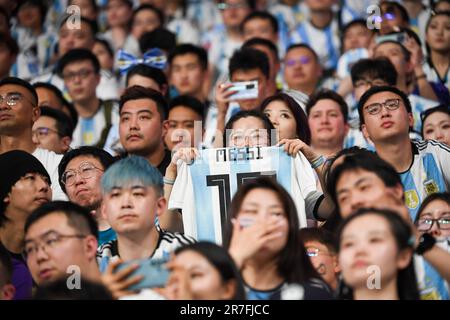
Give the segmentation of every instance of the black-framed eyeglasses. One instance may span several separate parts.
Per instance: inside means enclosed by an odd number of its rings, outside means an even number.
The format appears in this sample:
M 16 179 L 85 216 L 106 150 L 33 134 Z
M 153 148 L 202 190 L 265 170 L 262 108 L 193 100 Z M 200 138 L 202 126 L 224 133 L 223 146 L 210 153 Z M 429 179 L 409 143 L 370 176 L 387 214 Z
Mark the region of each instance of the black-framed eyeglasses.
M 223 2 L 217 4 L 217 8 L 220 10 L 235 9 L 244 8 L 248 6 L 246 2 L 244 1 L 242 1 L 242 2 L 234 4 L 230 4 Z
M 27 259 L 37 254 L 39 248 L 42 248 L 47 255 L 50 250 L 54 249 L 61 241 L 65 239 L 76 238 L 82 239 L 87 237 L 87 235 L 79 234 L 68 235 L 60 234 L 56 232 L 52 232 L 42 235 L 38 241 L 32 240 L 25 242 L 23 253 L 24 258 Z
M 314 247 L 307 247 L 306 250 L 306 254 L 310 257 L 316 257 L 320 255 L 332 256 L 333 255 L 332 253 L 323 251 L 318 248 Z
M 382 108 L 385 107 L 388 111 L 393 111 L 399 108 L 401 99 L 387 99 L 387 100 L 381 103 L 373 103 L 369 105 L 367 105 L 364 109 L 371 115 L 375 115 L 381 112 Z
M 95 175 L 95 171 L 98 170 L 103 172 L 104 170 L 97 167 L 92 164 L 93 163 L 88 162 L 84 162 L 79 166 L 78 170 L 71 169 L 64 172 L 61 177 L 61 181 L 66 187 L 69 186 L 73 185 L 75 183 L 77 174 L 79 174 L 81 178 L 88 179 L 94 176 Z
M 62 75 L 63 79 L 66 81 L 73 82 L 78 76 L 80 79 L 84 79 L 86 78 L 92 73 L 94 73 L 94 70 L 91 70 L 83 69 L 77 72 L 68 72 Z
M 10 107 L 14 106 L 23 99 L 27 100 L 28 101 L 33 105 L 34 105 L 34 103 L 22 94 L 18 92 L 13 92 L 11 93 L 7 93 L 5 96 L 1 95 L 0 96 L 0 105 L 2 105 L 6 100 L 6 104 Z
M 45 137 L 49 135 L 49 133 L 53 133 L 52 132 L 57 134 L 60 135 L 60 134 L 58 131 L 51 128 L 45 127 L 38 127 L 32 131 L 32 134 L 38 137 L 38 138 L 43 137 Z
M 435 222 L 440 230 L 449 230 L 450 228 L 450 217 L 442 217 L 444 218 L 434 219 L 429 218 L 419 219 L 417 223 L 417 227 L 418 231 L 422 231 L 425 232 L 431 230 L 432 227 Z M 446 213 L 450 215 L 450 212 Z

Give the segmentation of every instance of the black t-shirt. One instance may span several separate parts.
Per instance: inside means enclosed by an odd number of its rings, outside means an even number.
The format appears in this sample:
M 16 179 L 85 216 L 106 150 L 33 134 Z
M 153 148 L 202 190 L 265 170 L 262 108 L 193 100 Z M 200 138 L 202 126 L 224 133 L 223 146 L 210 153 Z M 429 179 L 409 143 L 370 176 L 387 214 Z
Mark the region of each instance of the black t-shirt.
M 165 153 L 164 157 L 162 161 L 157 167 L 157 168 L 164 177 L 165 175 L 166 169 L 170 163 L 171 161 L 171 151 L 165 149 Z
M 157 168 L 164 177 L 166 169 L 170 163 L 171 161 L 171 153 L 169 150 L 165 149 L 164 152 L 164 157 L 161 162 L 157 167 Z M 115 157 L 117 161 L 125 158 L 130 154 L 126 152 L 120 154 Z
M 280 287 L 276 290 L 273 293 L 269 298 L 271 300 L 285 300 L 283 299 L 292 300 L 334 300 L 335 298 L 333 293 L 330 288 L 323 280 L 317 279 L 311 279 L 302 284 L 289 284 L 285 283 Z M 299 292 L 298 291 L 299 288 L 301 288 Z

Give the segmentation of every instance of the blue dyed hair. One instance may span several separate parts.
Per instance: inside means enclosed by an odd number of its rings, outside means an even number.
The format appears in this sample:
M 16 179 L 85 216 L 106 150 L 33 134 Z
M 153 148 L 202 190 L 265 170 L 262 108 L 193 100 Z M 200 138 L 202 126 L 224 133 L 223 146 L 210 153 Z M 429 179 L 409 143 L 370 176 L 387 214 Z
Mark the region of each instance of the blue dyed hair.
M 111 192 L 113 188 L 130 186 L 135 183 L 139 183 L 146 187 L 153 187 L 159 195 L 163 195 L 163 178 L 158 169 L 154 167 L 144 158 L 139 156 L 131 155 L 115 163 L 108 168 L 103 175 L 101 181 L 103 194 Z

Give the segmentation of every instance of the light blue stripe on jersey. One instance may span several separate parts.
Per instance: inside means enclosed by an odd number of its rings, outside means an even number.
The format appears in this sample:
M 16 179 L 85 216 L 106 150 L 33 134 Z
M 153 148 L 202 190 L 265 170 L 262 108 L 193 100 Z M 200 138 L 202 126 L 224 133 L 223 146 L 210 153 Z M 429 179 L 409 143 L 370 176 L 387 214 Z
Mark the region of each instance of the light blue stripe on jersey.
M 195 217 L 196 215 L 197 238 L 199 241 L 203 240 L 207 240 L 215 242 L 214 217 L 214 208 L 211 197 L 208 192 L 205 196 L 205 194 L 197 191 L 200 190 L 207 190 L 206 183 L 206 177 L 210 175 L 209 162 L 204 156 L 200 164 L 198 161 L 197 164 L 191 167 L 191 174 L 194 191 L 195 204 L 202 204 L 202 212 L 196 207 Z M 200 152 L 204 154 L 206 152 Z
M 425 185 L 417 186 L 414 181 L 413 176 L 410 169 L 408 172 L 401 174 L 401 179 L 404 187 L 405 193 L 405 201 L 408 207 L 410 215 L 413 220 L 414 221 L 421 203 L 422 203 L 423 199 L 427 194 L 425 183 L 429 182 L 434 184 L 436 189 L 438 189 L 433 192 L 445 192 L 446 190 L 444 179 L 442 175 L 440 167 L 438 166 L 434 157 L 431 153 L 426 153 L 422 158 L 422 170 L 420 174 L 424 173 L 426 176 L 426 180 L 422 181 L 422 178 L 420 181 Z M 417 204 L 412 207 L 407 204 L 415 203 L 414 196 L 417 196 Z M 412 193 L 414 189 L 415 193 Z
M 425 288 L 433 288 L 437 290 L 440 296 L 439 298 L 443 300 L 449 300 L 449 293 L 446 286 L 445 281 L 439 274 L 428 262 L 424 260 L 425 282 Z
M 291 157 L 288 153 L 284 151 L 284 146 L 275 149 L 275 147 L 272 152 L 277 153 L 272 155 L 272 157 L 276 157 L 278 160 L 278 165 L 279 169 L 277 173 L 277 181 L 291 194 L 292 189 L 291 185 L 292 169 L 292 161 Z
M 411 219 L 414 221 L 421 202 L 420 193 L 417 189 L 412 174 L 410 170 L 401 174 L 401 180 L 404 187 L 405 195 L 405 201 L 407 205 Z
M 325 34 L 327 45 L 327 49 L 328 55 L 327 60 L 324 67 L 328 69 L 329 68 L 336 68 L 338 61 L 339 57 L 336 48 L 334 47 L 332 31 L 332 24 L 331 24 L 321 31 Z M 320 56 L 322 55 L 318 51 L 313 48 L 310 37 L 307 33 L 306 28 L 304 24 L 299 24 L 297 31 L 302 39 L 304 43 L 312 47 L 315 52 Z M 295 42 L 292 39 L 291 42 Z
M 427 181 L 433 180 L 436 184 L 438 188 L 437 192 L 445 192 L 446 188 L 444 178 L 441 172 L 441 170 L 438 166 L 434 157 L 431 153 L 427 153 L 423 158 L 423 166 L 424 166 L 427 177 Z

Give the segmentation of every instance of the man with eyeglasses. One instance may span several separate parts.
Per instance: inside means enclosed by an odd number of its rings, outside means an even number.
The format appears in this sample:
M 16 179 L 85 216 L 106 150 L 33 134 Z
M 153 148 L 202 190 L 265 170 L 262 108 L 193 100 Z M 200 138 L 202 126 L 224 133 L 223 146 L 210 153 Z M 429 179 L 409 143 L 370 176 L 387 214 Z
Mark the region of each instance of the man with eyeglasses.
M 333 291 L 337 291 L 339 280 L 339 275 L 340 269 L 337 257 L 337 250 L 335 247 L 334 235 L 329 231 L 322 228 L 304 228 L 300 230 L 300 238 L 314 267 Z
M 36 157 L 43 165 L 49 174 L 53 185 L 53 200 L 65 200 L 66 196 L 62 191 L 58 183 L 58 175 L 57 168 L 62 156 L 55 153 L 39 147 L 33 142 L 32 135 L 32 127 L 34 123 L 40 115 L 40 109 L 37 103 L 38 99 L 35 89 L 27 82 L 19 78 L 9 77 L 0 81 L 0 154 L 17 149 L 25 151 Z
M 410 140 L 409 131 L 413 123 L 413 117 L 409 100 L 405 93 L 394 87 L 371 87 L 361 98 L 358 108 L 362 131 L 365 137 L 373 141 L 377 154 L 383 159 L 392 165 L 400 175 L 404 189 L 405 202 L 408 208 L 412 220 L 414 221 L 420 205 L 426 196 L 437 192 L 444 192 L 450 190 L 450 148 L 435 141 L 420 141 Z
M 116 101 L 112 100 L 102 100 L 97 97 L 96 89 L 100 82 L 100 65 L 96 56 L 90 51 L 86 49 L 72 49 L 65 54 L 58 63 L 58 72 L 64 81 L 79 117 L 77 125 L 73 133 L 73 138 L 71 146 L 74 148 L 85 145 L 103 147 L 105 143 L 108 133 L 113 124 L 118 124 L 118 105 Z
M 286 50 L 286 54 L 284 60 L 284 80 L 288 88 L 302 92 L 308 95 L 313 94 L 317 88 L 320 79 L 322 75 L 322 68 L 316 53 L 312 48 L 305 44 L 296 44 L 291 46 Z
M 79 205 L 91 212 L 98 224 L 99 230 L 99 235 L 98 240 L 99 244 L 116 239 L 116 235 L 105 218 L 101 215 L 102 205 L 101 179 L 106 169 L 114 162 L 114 158 L 110 154 L 103 150 L 95 147 L 87 146 L 74 149 L 65 154 L 58 168 L 60 178 L 59 182 L 63 191 L 65 191 L 70 201 Z
M 407 11 L 404 6 L 398 2 L 394 1 L 381 1 L 380 6 L 381 12 L 381 16 L 376 17 L 377 21 L 380 22 L 380 34 L 386 34 L 395 30 L 400 27 L 409 27 L 409 16 Z
M 35 283 L 39 286 L 61 279 L 66 279 L 67 284 L 76 285 L 76 276 L 96 282 L 101 284 L 101 275 L 96 261 L 97 239 L 98 235 L 96 221 L 87 210 L 71 202 L 57 201 L 44 205 L 32 212 L 25 224 L 25 241 L 23 254 Z M 74 290 L 81 289 L 75 287 Z
M 336 204 L 337 212 L 341 218 L 346 218 L 358 209 L 365 208 L 375 208 L 395 210 L 415 230 L 416 244 L 415 266 L 419 260 L 426 261 L 431 267 L 424 270 L 416 269 L 419 290 L 422 297 L 428 296 L 432 291 L 434 297 L 446 299 L 448 295 L 447 290 L 439 292 L 440 284 L 450 280 L 450 255 L 447 251 L 431 242 L 418 232 L 412 222 L 408 209 L 405 203 L 405 190 L 400 176 L 393 166 L 371 151 L 361 150 L 352 154 L 342 155 L 334 164 L 327 181 L 327 186 L 330 195 Z M 429 278 L 430 274 L 438 275 Z
M 50 107 L 40 106 L 41 114 L 33 126 L 33 141 L 40 147 L 54 152 L 58 154 L 65 154 L 70 148 L 70 144 L 72 139 L 73 127 L 71 119 L 62 111 Z
M 74 28 L 71 22 L 72 22 L 73 15 L 66 15 L 62 20 L 59 26 L 58 37 L 57 36 L 58 43 L 54 43 L 58 50 L 48 69 L 36 78 L 31 80 L 32 83 L 41 82 L 50 83 L 55 86 L 66 95 L 67 93 L 63 80 L 58 73 L 58 61 L 69 51 L 76 48 L 83 48 L 92 51 L 95 41 L 95 36 L 97 32 L 97 23 L 88 19 L 83 16 L 80 17 L 80 23 L 78 27 Z M 97 88 L 97 93 L 98 97 L 105 100 L 118 98 L 118 85 L 116 79 L 108 72 L 102 70 L 100 73 L 101 80 Z

